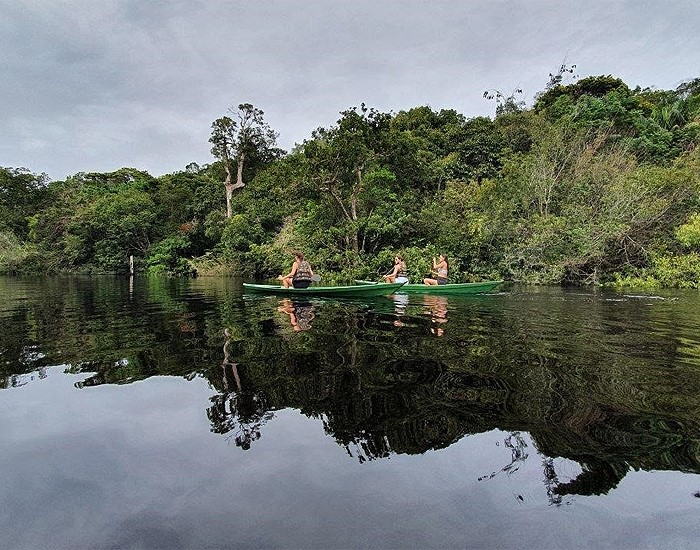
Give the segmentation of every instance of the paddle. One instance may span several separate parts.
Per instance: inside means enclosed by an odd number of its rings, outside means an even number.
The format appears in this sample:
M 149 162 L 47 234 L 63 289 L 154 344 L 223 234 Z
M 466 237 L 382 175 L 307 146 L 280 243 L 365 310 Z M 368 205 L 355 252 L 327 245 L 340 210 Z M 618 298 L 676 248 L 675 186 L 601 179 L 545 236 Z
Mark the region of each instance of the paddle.
M 386 282 L 386 281 L 384 278 L 389 275 L 393 272 L 393 269 L 387 273 L 383 275 L 380 275 L 381 278 L 379 282 L 378 280 L 379 283 Z

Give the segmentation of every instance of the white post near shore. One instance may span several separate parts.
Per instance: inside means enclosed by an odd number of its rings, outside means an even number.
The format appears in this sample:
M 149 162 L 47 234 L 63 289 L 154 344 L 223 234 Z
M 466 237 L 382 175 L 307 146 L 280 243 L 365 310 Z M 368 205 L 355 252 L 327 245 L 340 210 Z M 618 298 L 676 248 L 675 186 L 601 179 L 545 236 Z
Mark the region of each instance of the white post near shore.
M 130 254 L 129 261 L 129 297 L 130 301 L 133 297 L 134 279 L 134 256 Z

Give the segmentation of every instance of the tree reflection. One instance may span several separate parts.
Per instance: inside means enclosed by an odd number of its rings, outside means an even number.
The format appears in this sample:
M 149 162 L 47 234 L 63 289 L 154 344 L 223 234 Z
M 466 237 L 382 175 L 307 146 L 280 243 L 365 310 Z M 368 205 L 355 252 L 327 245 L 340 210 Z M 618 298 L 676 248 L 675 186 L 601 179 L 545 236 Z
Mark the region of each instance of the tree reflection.
M 207 410 L 207 415 L 211 423 L 211 432 L 227 435 L 227 439 L 235 442 L 236 446 L 246 450 L 250 449 L 252 443 L 260 438 L 262 426 L 274 417 L 274 413 L 269 410 L 269 405 L 263 393 L 250 390 L 244 390 L 239 373 L 239 364 L 231 359 L 231 333 L 229 329 L 225 329 L 224 333 L 226 338 L 223 348 L 224 359 L 221 365 L 221 381 L 225 391 L 210 398 L 212 404 Z
M 573 480 L 567 483 L 558 484 L 552 488 L 552 494 L 560 496 L 569 494 L 588 495 L 602 495 L 617 487 L 619 483 L 630 469 L 628 465 L 623 462 L 614 460 L 603 460 L 596 458 L 588 458 L 585 462 L 581 463 L 584 471 Z
M 265 419 L 265 411 L 291 407 L 323 420 L 324 429 L 354 458 L 362 463 L 397 454 L 417 454 L 449 446 L 463 437 L 496 429 L 510 432 L 503 444 L 511 453 L 510 463 L 479 479 L 489 479 L 501 473 L 512 476 L 530 456 L 524 433 L 529 432 L 541 456 L 542 479 L 550 504 L 561 505 L 566 494 L 604 494 L 614 488 L 631 467 L 671 469 L 700 472 L 696 442 L 686 449 L 697 433 L 697 424 L 644 421 L 626 407 L 606 411 L 594 403 L 613 398 L 608 387 L 579 380 L 575 383 L 556 374 L 563 368 L 559 362 L 534 358 L 528 371 L 515 372 L 501 364 L 513 362 L 520 351 L 499 348 L 499 362 L 482 361 L 480 347 L 465 347 L 462 340 L 448 340 L 448 347 L 425 337 L 434 321 L 422 325 L 414 320 L 390 336 L 384 330 L 383 314 L 357 316 L 338 311 L 332 316 L 333 328 L 322 324 L 304 341 L 265 337 L 242 339 L 238 344 L 238 361 L 246 366 L 250 387 L 255 387 L 257 412 L 256 419 Z M 561 481 L 555 470 L 553 457 L 563 457 L 580 463 L 583 472 L 574 479 Z M 236 414 L 230 405 L 227 414 Z
M 510 463 L 503 467 L 498 471 L 493 472 L 487 476 L 483 476 L 478 478 L 479 481 L 494 478 L 497 474 L 502 472 L 510 475 L 518 471 L 521 465 L 528 457 L 527 448 L 527 444 L 522 436 L 519 432 L 512 432 L 504 441 L 504 446 L 511 450 L 511 459 Z
M 212 430 L 248 450 L 277 410 L 289 408 L 323 421 L 324 430 L 357 461 L 366 462 L 400 454 L 414 455 L 444 448 L 467 436 L 497 430 L 510 434 L 504 443 L 511 460 L 483 476 L 512 475 L 526 461 L 540 454 L 542 478 L 550 503 L 560 505 L 568 494 L 599 495 L 613 490 L 630 470 L 669 470 L 700 473 L 700 421 L 697 414 L 700 382 L 691 339 L 684 326 L 700 326 L 700 314 L 621 305 L 606 310 L 597 299 L 571 300 L 562 291 L 534 290 L 516 308 L 479 297 L 463 300 L 434 297 L 384 298 L 359 302 L 337 300 L 306 302 L 243 298 L 209 281 L 200 289 L 183 292 L 178 281 L 136 281 L 130 290 L 127 280 L 112 287 L 101 282 L 41 287 L 36 298 L 18 301 L 7 315 L 7 328 L 0 340 L 0 374 L 4 387 L 12 388 L 42 376 L 51 364 L 84 378 L 75 385 L 84 392 L 99 384 L 128 384 L 156 376 L 204 377 L 217 393 L 204 406 Z M 583 471 L 573 480 L 557 475 L 554 460 L 559 458 L 575 461 Z M 536 292 L 557 292 L 541 311 Z M 634 332 L 625 329 L 630 318 L 639 322 Z M 290 331 L 303 333 L 303 337 L 290 337 Z

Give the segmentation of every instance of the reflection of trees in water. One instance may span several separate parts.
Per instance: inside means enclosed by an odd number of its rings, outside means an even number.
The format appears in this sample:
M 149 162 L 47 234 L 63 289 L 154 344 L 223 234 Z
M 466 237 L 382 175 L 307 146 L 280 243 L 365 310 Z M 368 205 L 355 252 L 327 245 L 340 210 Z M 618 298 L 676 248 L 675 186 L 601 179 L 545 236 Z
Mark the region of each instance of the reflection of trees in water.
M 274 417 L 274 413 L 268 409 L 269 405 L 265 400 L 263 395 L 254 392 L 243 391 L 227 394 L 218 394 L 210 398 L 212 404 L 207 410 L 207 415 L 211 423 L 211 432 L 227 435 L 227 439 L 233 439 L 236 445 L 245 450 L 249 449 L 252 443 L 261 437 L 261 427 Z
M 529 457 L 527 450 L 528 445 L 524 438 L 520 432 L 512 432 L 503 441 L 504 446 L 511 451 L 511 461 L 497 471 L 493 471 L 491 474 L 479 477 L 477 481 L 484 481 L 492 479 L 502 473 L 509 475 L 515 474 Z M 541 455 L 543 476 L 542 481 L 545 488 L 550 505 L 560 506 L 563 502 L 563 495 L 570 494 L 585 494 L 571 489 L 570 484 L 562 484 L 556 471 L 553 458 Z M 521 495 L 515 495 L 518 500 L 525 500 Z
M 567 494 L 567 492 L 560 493 L 558 490 L 560 484 L 557 473 L 554 466 L 553 458 L 543 457 L 542 461 L 543 471 L 543 481 L 547 494 L 548 499 L 551 505 L 559 506 L 563 503 L 562 494 Z
M 187 281 L 137 278 L 134 288 L 129 289 L 129 280 L 109 277 L 84 278 L 76 277 L 42 279 L 31 285 L 32 292 L 13 309 L 5 324 L 6 329 L 0 338 L 0 388 L 6 374 L 27 374 L 44 367 L 60 366 L 70 374 L 95 373 L 81 385 L 90 386 L 105 383 L 123 383 L 141 380 L 156 375 L 170 375 L 190 377 L 202 369 L 202 362 L 212 350 L 208 349 L 205 317 L 211 308 L 210 300 L 194 292 L 180 297 L 179 292 L 188 285 Z M 6 362 L 1 360 L 3 355 L 14 360 Z M 26 351 L 37 350 L 29 356 Z M 22 363 L 23 356 L 30 360 Z
M 575 494 L 586 495 L 603 495 L 616 487 L 630 469 L 657 470 L 670 470 L 700 473 L 700 439 L 697 426 L 690 422 L 670 422 L 647 414 L 637 415 L 624 411 L 613 411 L 599 406 L 593 415 L 585 406 L 578 410 L 575 403 L 569 405 L 562 424 L 556 429 L 538 426 L 531 429 L 531 435 L 537 441 L 538 449 L 547 456 L 562 456 L 577 461 L 583 470 L 574 480 L 557 485 L 551 492 L 555 495 Z M 575 422 L 569 422 L 569 417 L 579 417 Z
M 232 361 L 230 357 L 231 349 L 231 332 L 226 328 L 224 332 L 226 339 L 223 347 L 224 357 L 221 367 L 223 387 L 225 391 L 210 398 L 212 404 L 207 410 L 207 415 L 211 423 L 211 431 L 220 434 L 226 434 L 228 440 L 233 439 L 236 445 L 244 450 L 250 449 L 252 443 L 260 438 L 262 426 L 274 417 L 264 393 L 243 388 L 238 368 L 238 363 Z
M 606 494 L 616 487 L 630 469 L 630 466 L 621 461 L 612 459 L 605 460 L 591 457 L 586 459 L 582 464 L 583 472 L 573 480 L 567 483 L 558 484 L 552 487 L 551 494 L 552 497 L 570 494 L 587 495 L 599 495 Z
M 406 332 L 414 329 L 409 325 L 402 326 L 393 342 L 386 333 L 376 334 L 371 316 L 364 316 L 362 326 L 337 321 L 344 329 L 323 331 L 321 315 L 304 341 L 263 338 L 240 341 L 239 360 L 245 364 L 250 384 L 266 395 L 268 410 L 290 407 L 323 420 L 324 429 L 353 457 L 362 462 L 387 457 L 394 453 L 417 454 L 451 445 L 464 436 L 498 429 L 511 432 L 504 444 L 511 452 L 511 462 L 484 478 L 516 472 L 529 455 L 522 433 L 529 432 L 542 458 L 543 483 L 551 505 L 565 504 L 564 494 L 603 494 L 616 486 L 630 468 L 665 469 L 700 472 L 697 450 L 697 423 L 664 420 L 637 412 L 596 373 L 592 378 L 587 370 L 569 369 L 556 358 L 523 355 L 522 349 L 501 346 L 496 361 L 493 356 L 470 355 L 472 348 L 456 341 L 428 338 L 405 339 Z M 554 456 L 578 461 L 583 471 L 574 480 L 561 480 L 555 470 Z M 419 325 L 414 331 L 427 335 Z M 603 405 L 617 401 L 623 406 Z M 510 365 L 526 365 L 518 370 Z
M 495 478 L 499 473 L 504 473 L 510 475 L 518 471 L 521 465 L 528 457 L 527 448 L 527 444 L 519 432 L 513 432 L 508 435 L 504 441 L 504 446 L 511 450 L 511 459 L 510 463 L 503 467 L 499 471 L 495 471 L 488 475 L 479 477 L 479 481 Z
M 28 372 L 24 374 L 10 374 L 0 378 L 0 388 L 17 388 L 25 385 L 35 380 L 44 380 L 47 376 L 47 371 L 46 367 L 41 367 L 33 371 Z
M 137 280 L 132 298 L 126 289 L 91 287 L 85 292 L 46 292 L 46 298 L 20 303 L 9 318 L 0 353 L 0 377 L 9 385 L 22 383 L 22 376 L 52 364 L 69 364 L 69 373 L 91 373 L 79 386 L 133 382 L 153 375 L 206 376 L 216 393 L 206 409 L 213 429 L 246 448 L 257 438 L 275 410 L 290 407 L 323 420 L 326 432 L 360 461 L 371 460 L 397 453 L 416 454 L 448 446 L 466 436 L 498 429 L 512 434 L 528 432 L 543 461 L 543 479 L 553 505 L 565 494 L 603 494 L 616 486 L 630 469 L 700 472 L 700 372 L 678 359 L 678 339 L 652 331 L 638 336 L 625 331 L 629 311 L 612 320 L 599 304 L 561 299 L 547 301 L 547 315 L 527 310 L 533 300 L 506 311 L 475 298 L 454 308 L 450 297 L 448 328 L 440 339 L 430 332 L 439 326 L 422 301 L 401 304 L 398 329 L 396 303 L 388 298 L 363 305 L 333 301 L 313 303 L 316 313 L 309 329 L 291 336 L 287 319 L 277 311 L 277 301 L 227 299 L 226 293 L 213 300 L 195 293 L 181 299 L 164 284 L 146 293 Z M 583 472 L 573 480 L 559 480 L 552 460 L 560 456 L 580 463 Z M 233 327 L 224 363 L 222 367 L 221 333 L 223 324 Z M 673 319 L 662 319 L 665 330 L 680 330 Z M 46 352 L 46 357 L 24 353 L 26 349 Z M 650 316 L 649 308 L 632 313 Z M 592 344 L 591 332 L 600 339 Z M 517 470 L 517 459 L 508 471 Z M 22 356 L 26 362 L 11 363 Z
M 388 458 L 391 454 L 391 445 L 386 436 L 380 437 L 373 436 L 367 437 L 360 433 L 357 438 L 352 438 L 352 441 L 344 444 L 344 448 L 349 456 L 357 459 L 360 463 L 379 458 Z

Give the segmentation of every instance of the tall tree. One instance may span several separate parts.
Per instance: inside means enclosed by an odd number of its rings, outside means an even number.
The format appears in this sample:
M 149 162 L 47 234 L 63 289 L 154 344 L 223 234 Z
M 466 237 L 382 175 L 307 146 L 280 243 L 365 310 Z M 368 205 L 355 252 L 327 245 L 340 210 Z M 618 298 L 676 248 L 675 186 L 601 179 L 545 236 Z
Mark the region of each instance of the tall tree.
M 386 138 L 389 127 L 390 115 L 381 113 L 362 104 L 361 109 L 353 108 L 342 112 L 342 117 L 335 126 L 329 129 L 320 128 L 314 132 L 313 140 L 305 143 L 304 153 L 309 160 L 313 178 L 319 190 L 331 198 L 340 213 L 345 232 L 344 238 L 346 247 L 357 256 L 360 248 L 360 219 L 363 215 L 362 211 L 363 199 L 367 200 L 375 187 L 382 187 L 382 182 L 396 178 L 383 164 Z
M 21 239 L 26 239 L 28 231 L 27 218 L 40 209 L 48 179 L 47 174 L 35 174 L 24 168 L 10 168 L 0 167 L 0 230 L 8 229 Z
M 212 133 L 209 141 L 213 146 L 211 150 L 212 154 L 222 162 L 226 174 L 224 184 L 226 193 L 227 219 L 232 217 L 231 197 L 234 191 L 245 186 L 244 177 L 244 167 L 246 163 L 254 158 L 268 162 L 280 156 L 283 152 L 276 147 L 276 140 L 278 135 L 263 119 L 264 112 L 248 103 L 241 103 L 235 112 L 231 107 L 229 111 L 233 117 L 225 116 L 218 119 L 212 123 Z M 233 181 L 233 165 L 234 161 L 236 165 L 236 182 Z

